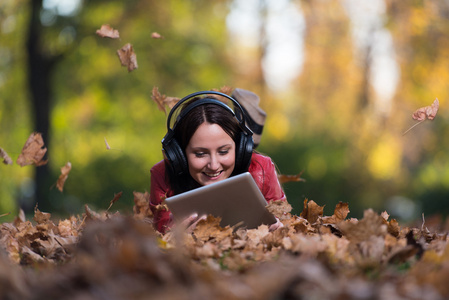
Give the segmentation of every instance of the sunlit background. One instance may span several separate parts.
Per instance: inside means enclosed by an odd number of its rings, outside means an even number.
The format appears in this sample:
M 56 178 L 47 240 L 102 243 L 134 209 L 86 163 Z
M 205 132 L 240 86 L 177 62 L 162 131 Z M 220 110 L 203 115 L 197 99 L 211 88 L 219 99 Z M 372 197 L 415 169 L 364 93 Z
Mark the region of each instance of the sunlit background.
M 282 174 L 301 174 L 306 182 L 289 182 L 283 186 L 296 214 L 301 212 L 304 199 L 310 199 L 325 207 L 325 214 L 331 215 L 338 201 L 349 203 L 350 217 L 360 217 L 365 209 L 384 210 L 404 222 L 421 219 L 422 214 L 446 216 L 449 212 L 449 142 L 446 105 L 449 77 L 449 5 L 446 1 L 335 0 L 313 1 L 265 0 L 194 1 L 174 0 L 91 1 L 72 0 L 3 0 L 0 4 L 0 145 L 15 161 L 30 133 L 46 127 L 36 120 L 37 112 L 48 111 L 48 132 L 43 132 L 50 162 L 39 171 L 34 166 L 0 165 L 0 214 L 11 212 L 5 219 L 13 217 L 20 207 L 30 212 L 38 202 L 39 208 L 60 215 L 82 213 L 85 203 L 95 209 L 106 209 L 116 193 L 123 191 L 123 196 L 113 207 L 124 212 L 132 211 L 133 191 L 149 191 L 150 167 L 162 158 L 160 142 L 165 133 L 165 115 L 151 98 L 153 86 L 167 96 L 182 97 L 192 92 L 226 86 L 251 90 L 261 97 L 261 107 L 269 114 L 258 150 L 271 156 Z M 404 135 L 405 131 L 416 123 L 410 116 L 417 109 L 431 104 L 437 97 L 441 108 L 435 120 L 424 122 Z M 115 52 L 127 43 L 132 43 L 139 68 L 129 73 L 121 64 Z M 62 192 L 54 188 L 61 169 L 69 160 L 73 166 Z M 120 39 L 102 38 L 95 34 L 102 24 L 109 24 L 120 32 Z M 37 88 L 30 90 L 30 78 L 39 78 Z M 151 38 L 153 31 L 162 34 L 162 39 Z M 42 99 L 36 92 L 47 91 Z M 35 40 L 38 48 L 30 49 Z M 111 148 L 106 149 L 105 138 Z

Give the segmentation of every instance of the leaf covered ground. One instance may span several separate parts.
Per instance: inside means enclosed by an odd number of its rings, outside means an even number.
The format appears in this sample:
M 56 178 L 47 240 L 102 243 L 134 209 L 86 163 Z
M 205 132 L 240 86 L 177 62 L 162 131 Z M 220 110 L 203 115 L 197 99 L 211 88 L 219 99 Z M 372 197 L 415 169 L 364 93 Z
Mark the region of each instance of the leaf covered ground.
M 305 200 L 301 215 L 291 215 L 291 205 L 285 202 L 274 202 L 267 208 L 281 219 L 285 227 L 270 232 L 265 224 L 256 229 L 220 227 L 219 220 L 211 216 L 200 222 L 191 234 L 179 229 L 162 235 L 154 231 L 151 222 L 152 216 L 148 208 L 148 193 L 134 192 L 134 215 L 93 211 L 86 206 L 84 215 L 56 221 L 47 213 L 36 210 L 33 220 L 26 220 L 23 214 L 19 214 L 13 222 L 0 224 L 0 298 L 5 299 L 262 299 L 447 299 L 449 295 L 449 252 L 447 232 L 444 226 L 432 232 L 423 221 L 419 227 L 402 227 L 385 212 L 379 214 L 368 208 L 361 219 L 348 218 L 349 208 L 345 203 L 338 204 L 332 216 L 323 216 L 323 207 L 312 201 Z

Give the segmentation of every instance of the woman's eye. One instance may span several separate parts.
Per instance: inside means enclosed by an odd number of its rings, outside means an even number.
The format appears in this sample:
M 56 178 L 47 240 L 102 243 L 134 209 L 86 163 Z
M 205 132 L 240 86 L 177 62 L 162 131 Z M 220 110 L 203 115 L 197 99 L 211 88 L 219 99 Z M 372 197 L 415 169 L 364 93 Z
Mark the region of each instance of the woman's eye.
M 197 157 L 202 157 L 206 154 L 203 152 L 196 152 L 195 155 Z
M 220 155 L 225 155 L 229 153 L 229 150 L 222 150 L 220 151 L 219 152 Z

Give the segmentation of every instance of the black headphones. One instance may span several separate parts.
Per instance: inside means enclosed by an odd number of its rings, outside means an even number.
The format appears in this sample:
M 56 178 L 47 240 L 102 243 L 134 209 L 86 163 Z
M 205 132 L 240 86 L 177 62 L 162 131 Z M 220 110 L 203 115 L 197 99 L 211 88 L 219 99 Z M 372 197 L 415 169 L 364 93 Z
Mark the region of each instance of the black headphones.
M 245 124 L 245 112 L 239 103 L 233 98 L 223 93 L 214 91 L 202 91 L 193 93 L 181 99 L 171 110 L 167 118 L 167 133 L 162 140 L 162 148 L 164 155 L 169 167 L 176 176 L 188 174 L 188 163 L 183 150 L 174 136 L 174 129 L 177 123 L 193 109 L 201 105 L 208 104 L 212 104 L 220 106 L 227 110 L 237 119 L 242 130 L 239 137 L 237 137 L 235 166 L 234 169 L 233 174 L 239 174 L 247 171 L 250 164 L 254 144 L 252 136 L 252 132 Z M 234 112 L 231 108 L 224 103 L 216 99 L 206 97 L 198 100 L 192 104 L 187 104 L 186 108 L 182 110 L 175 123 L 172 129 L 170 123 L 172 115 L 181 104 L 189 99 L 202 95 L 210 95 L 212 94 L 221 96 L 231 100 L 234 104 L 234 108 L 238 108 L 240 112 L 239 117 Z

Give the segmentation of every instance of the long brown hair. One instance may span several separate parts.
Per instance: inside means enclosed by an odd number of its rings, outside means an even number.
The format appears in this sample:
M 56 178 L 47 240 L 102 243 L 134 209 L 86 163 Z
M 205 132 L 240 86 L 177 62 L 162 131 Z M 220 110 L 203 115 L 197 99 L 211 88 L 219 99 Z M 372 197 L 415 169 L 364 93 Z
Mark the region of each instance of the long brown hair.
M 238 138 L 242 130 L 238 121 L 232 114 L 230 111 L 218 105 L 211 103 L 206 103 L 193 109 L 184 116 L 178 120 L 177 120 L 173 129 L 174 133 L 174 137 L 183 151 L 184 157 L 186 157 L 185 150 L 190 141 L 190 140 L 200 125 L 204 123 L 217 124 L 232 138 L 236 145 L 237 150 L 240 142 Z M 191 176 L 189 172 L 181 176 L 174 174 L 168 166 L 166 166 L 166 177 L 172 190 L 177 194 L 199 187 L 199 185 Z M 196 97 L 189 101 L 181 110 L 180 115 L 182 115 L 182 111 L 200 99 L 203 99 L 200 97 Z M 207 95 L 207 98 L 215 99 L 215 98 Z

